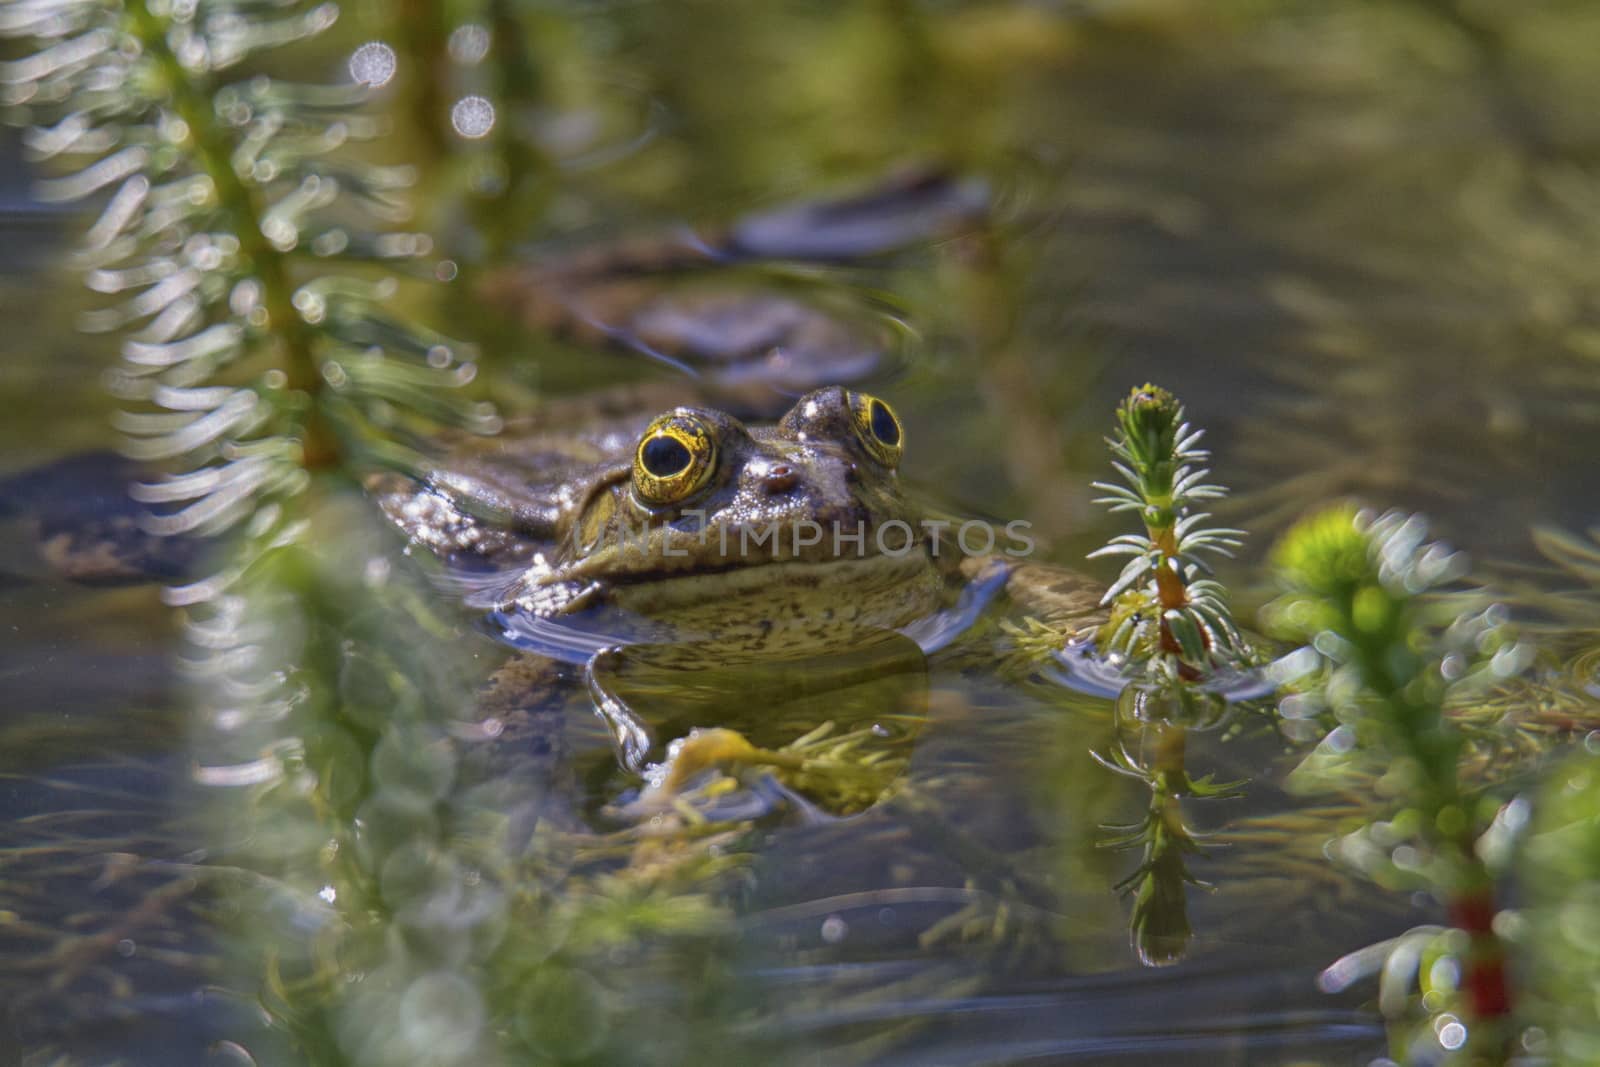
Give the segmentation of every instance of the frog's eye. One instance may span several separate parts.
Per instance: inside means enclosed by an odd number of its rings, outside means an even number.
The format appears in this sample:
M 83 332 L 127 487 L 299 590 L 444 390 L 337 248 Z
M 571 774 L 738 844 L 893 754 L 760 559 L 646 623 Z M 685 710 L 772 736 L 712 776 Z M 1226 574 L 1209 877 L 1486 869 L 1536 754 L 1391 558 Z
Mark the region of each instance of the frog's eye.
M 897 416 L 889 405 L 876 397 L 861 393 L 851 393 L 849 399 L 853 420 L 858 437 L 872 456 L 889 467 L 897 466 L 903 452 L 903 431 Z
M 651 505 L 672 504 L 687 498 L 707 483 L 716 467 L 717 449 L 714 427 L 701 418 L 690 414 L 678 413 L 660 417 L 651 423 L 639 441 L 633 463 L 633 487 L 640 499 Z

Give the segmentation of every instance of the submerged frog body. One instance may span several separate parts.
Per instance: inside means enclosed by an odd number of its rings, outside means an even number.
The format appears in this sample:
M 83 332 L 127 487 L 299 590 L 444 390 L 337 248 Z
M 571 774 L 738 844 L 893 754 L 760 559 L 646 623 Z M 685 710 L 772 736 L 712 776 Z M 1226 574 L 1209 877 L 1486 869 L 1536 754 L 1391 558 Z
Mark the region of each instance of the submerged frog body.
M 840 654 L 888 636 L 929 655 L 959 636 L 1000 588 L 1050 602 L 1051 614 L 1089 615 L 1095 594 L 1083 579 L 1001 558 L 964 558 L 955 544 L 938 538 L 903 491 L 896 471 L 906 443 L 900 422 L 887 402 L 837 385 L 806 394 L 775 423 L 749 425 L 713 408 L 684 405 L 649 416 L 462 447 L 417 483 L 389 477 L 374 483 L 379 503 L 414 541 L 442 552 L 469 581 L 507 642 L 549 659 L 582 665 L 596 707 L 612 726 L 624 764 L 638 769 L 654 742 L 643 722 L 650 709 L 632 709 L 599 683 L 596 668 L 637 647 L 672 649 L 714 666 Z

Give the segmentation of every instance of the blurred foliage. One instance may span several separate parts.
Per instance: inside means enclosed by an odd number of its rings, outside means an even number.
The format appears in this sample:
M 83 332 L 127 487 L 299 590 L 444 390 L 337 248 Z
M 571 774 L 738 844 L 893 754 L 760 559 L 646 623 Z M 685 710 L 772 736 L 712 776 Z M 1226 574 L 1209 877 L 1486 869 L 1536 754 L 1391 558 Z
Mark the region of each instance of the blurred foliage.
M 594 836 L 570 826 L 558 763 L 563 728 L 520 753 L 507 753 L 473 697 L 483 671 L 460 624 L 439 618 L 426 587 L 357 490 L 330 480 L 313 485 L 308 538 L 273 552 L 192 624 L 198 654 L 187 666 L 204 730 L 196 737 L 200 782 L 222 791 L 213 813 L 218 837 L 253 828 L 238 860 L 259 876 L 235 897 L 239 914 L 253 916 L 241 982 L 265 964 L 261 1003 L 308 1062 L 334 1064 L 479 1063 L 505 1059 L 592 1063 L 678 1062 L 700 1015 L 716 1008 L 727 918 L 708 890 L 740 866 L 739 855 L 706 850 L 712 839 L 738 836 L 725 829 L 688 827 L 681 851 L 664 825 L 649 835 Z M 649 1050 L 629 1041 L 622 1015 L 658 1036 Z
M 1568 757 L 1550 771 L 1534 799 L 1534 815 L 1521 857 L 1521 875 L 1530 897 L 1525 940 L 1530 949 L 1528 1017 L 1539 1026 L 1526 1041 L 1529 1052 L 1561 1065 L 1590 1063 L 1600 1056 L 1600 782 L 1595 751 L 1598 735 L 1590 733 L 1583 750 Z
M 1533 652 L 1513 636 L 1498 605 L 1466 609 L 1460 599 L 1427 596 L 1464 575 L 1464 559 L 1444 545 L 1428 542 L 1422 519 L 1393 512 L 1376 517 L 1336 506 L 1300 522 L 1277 545 L 1273 558 L 1284 594 L 1267 609 L 1269 624 L 1282 635 L 1308 644 L 1295 655 L 1299 692 L 1287 699 L 1321 709 L 1330 732 L 1296 772 L 1304 788 L 1326 788 L 1351 771 L 1368 774 L 1388 810 L 1336 843 L 1331 852 L 1386 887 L 1429 890 L 1450 911 L 1451 927 L 1423 927 L 1340 960 L 1323 974 L 1324 986 L 1340 990 L 1367 974 L 1381 973 L 1380 1006 L 1394 1022 L 1393 1046 L 1404 1061 L 1502 1062 L 1514 1037 L 1506 945 L 1500 932 L 1494 877 L 1505 872 L 1515 836 L 1526 819 L 1525 802 L 1512 803 L 1462 780 L 1462 728 L 1446 714 L 1446 707 L 1527 670 Z M 1418 999 L 1406 995 L 1414 980 Z

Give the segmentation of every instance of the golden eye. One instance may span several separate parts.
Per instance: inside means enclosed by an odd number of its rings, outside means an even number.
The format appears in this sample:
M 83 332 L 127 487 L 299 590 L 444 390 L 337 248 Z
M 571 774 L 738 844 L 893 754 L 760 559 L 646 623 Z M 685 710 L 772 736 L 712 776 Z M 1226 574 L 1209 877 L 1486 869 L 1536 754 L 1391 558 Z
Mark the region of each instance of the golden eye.
M 635 492 L 642 501 L 652 505 L 665 505 L 684 500 L 706 484 L 716 468 L 717 450 L 714 427 L 698 416 L 684 413 L 661 416 L 651 423 L 641 438 L 635 453 L 632 478 Z
M 902 455 L 904 436 L 898 417 L 887 403 L 867 394 L 852 392 L 849 398 L 850 406 L 857 435 L 870 454 L 886 466 L 896 467 Z

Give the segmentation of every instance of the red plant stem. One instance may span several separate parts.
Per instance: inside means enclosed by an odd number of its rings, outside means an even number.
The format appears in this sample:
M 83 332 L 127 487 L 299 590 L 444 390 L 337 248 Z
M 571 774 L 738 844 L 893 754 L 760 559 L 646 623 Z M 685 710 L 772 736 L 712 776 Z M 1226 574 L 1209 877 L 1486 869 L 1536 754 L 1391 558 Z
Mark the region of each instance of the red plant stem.
M 1506 976 L 1504 948 L 1493 928 L 1496 907 L 1492 887 L 1480 887 L 1462 892 L 1449 902 L 1449 915 L 1451 924 L 1469 934 L 1470 942 L 1465 956 L 1462 983 L 1474 1016 L 1486 1022 L 1510 1015 L 1512 999 Z
M 1159 601 L 1163 612 L 1186 607 L 1189 603 L 1186 586 L 1180 573 L 1170 562 L 1177 556 L 1177 545 L 1173 527 L 1158 530 L 1147 528 L 1147 532 L 1162 556 L 1155 570 L 1155 579 Z M 1179 677 L 1186 682 L 1200 681 L 1203 676 L 1199 670 L 1183 660 L 1181 647 L 1164 618 L 1159 625 L 1159 649 L 1175 658 Z

